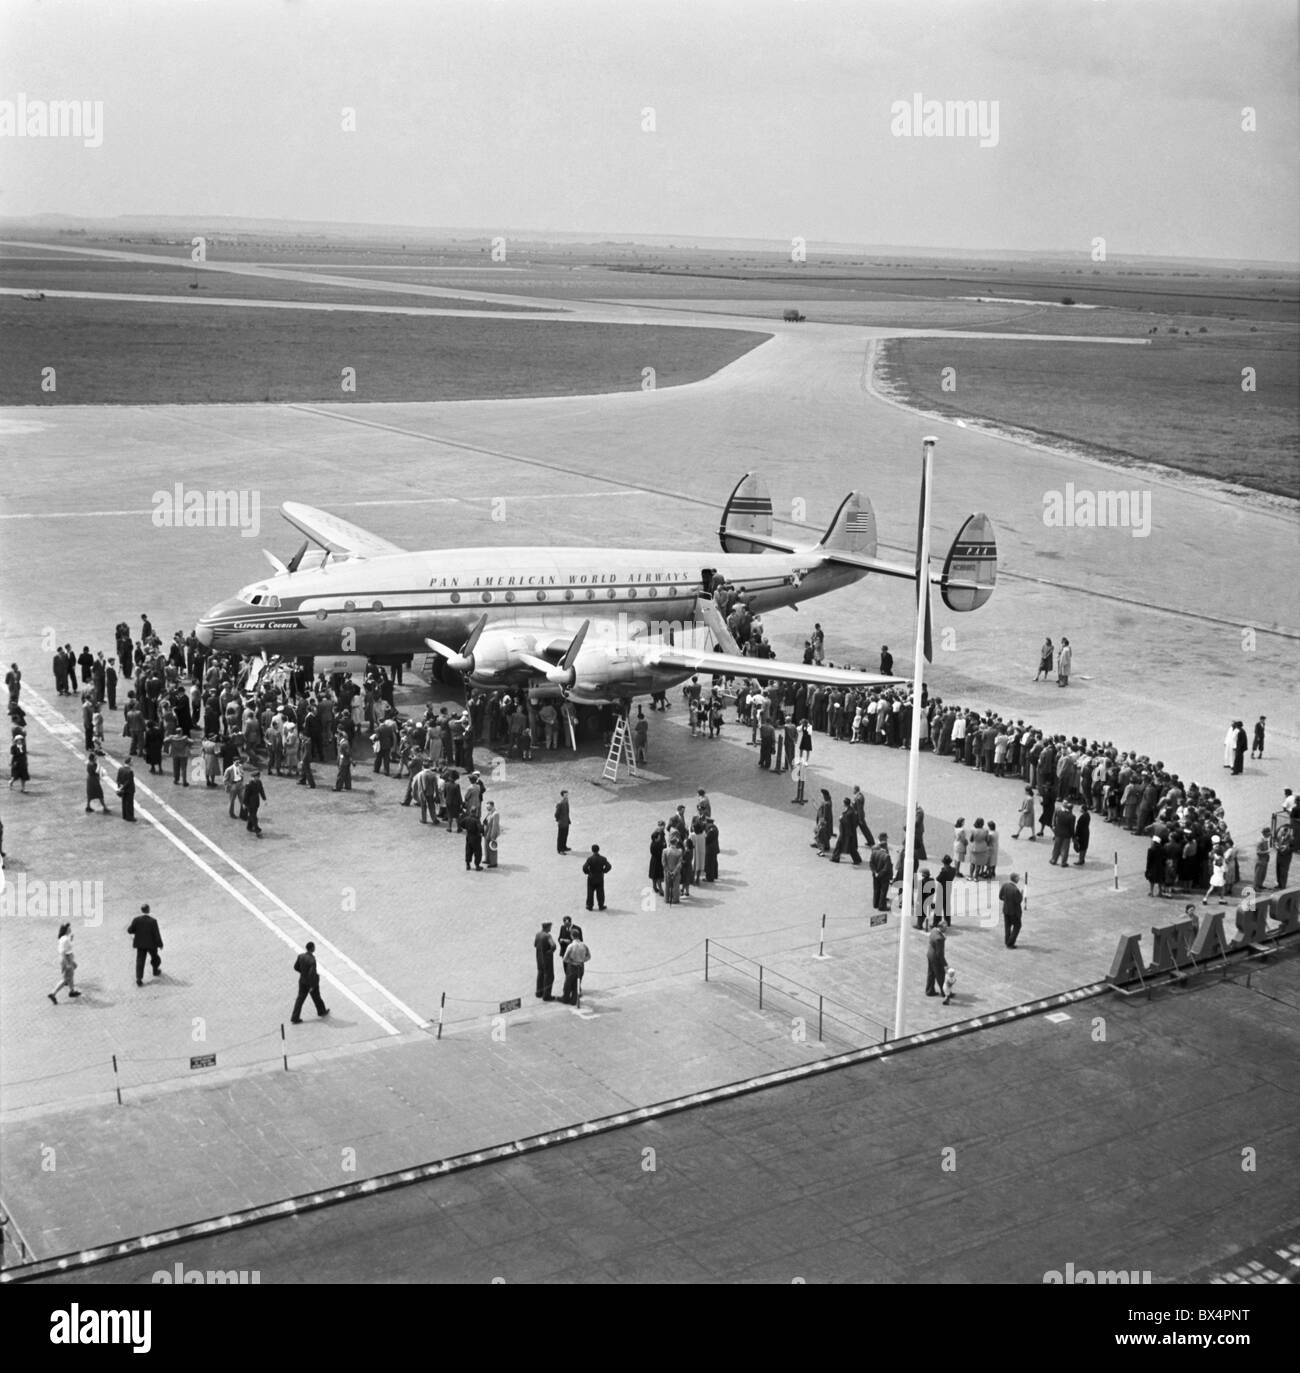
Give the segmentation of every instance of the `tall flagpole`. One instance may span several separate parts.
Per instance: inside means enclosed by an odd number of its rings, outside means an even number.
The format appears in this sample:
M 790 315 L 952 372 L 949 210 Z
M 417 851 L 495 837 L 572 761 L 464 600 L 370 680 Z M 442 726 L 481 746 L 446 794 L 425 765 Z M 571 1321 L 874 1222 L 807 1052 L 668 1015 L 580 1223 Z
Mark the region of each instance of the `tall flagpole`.
M 914 901 L 916 865 L 915 844 L 919 755 L 921 737 L 923 680 L 926 644 L 926 628 L 929 594 L 931 483 L 933 452 L 937 439 L 927 436 L 923 441 L 923 466 L 921 512 L 918 538 L 916 624 L 911 722 L 903 861 L 904 869 L 902 904 L 899 921 L 894 1038 L 901 1038 L 905 1033 L 906 956 Z

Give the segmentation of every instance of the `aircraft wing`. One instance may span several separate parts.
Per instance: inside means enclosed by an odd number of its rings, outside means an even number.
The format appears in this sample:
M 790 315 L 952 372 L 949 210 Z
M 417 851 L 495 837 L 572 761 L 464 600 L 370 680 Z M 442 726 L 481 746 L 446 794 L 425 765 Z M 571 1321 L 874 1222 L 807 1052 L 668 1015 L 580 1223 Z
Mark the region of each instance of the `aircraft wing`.
M 298 503 L 289 502 L 281 505 L 281 512 L 288 522 L 314 542 L 332 554 L 363 558 L 406 552 L 402 548 L 342 519 L 321 510 Z
M 705 650 L 692 650 L 666 646 L 648 646 L 644 657 L 647 664 L 703 673 L 805 682 L 852 687 L 906 685 L 905 678 L 799 663 Z

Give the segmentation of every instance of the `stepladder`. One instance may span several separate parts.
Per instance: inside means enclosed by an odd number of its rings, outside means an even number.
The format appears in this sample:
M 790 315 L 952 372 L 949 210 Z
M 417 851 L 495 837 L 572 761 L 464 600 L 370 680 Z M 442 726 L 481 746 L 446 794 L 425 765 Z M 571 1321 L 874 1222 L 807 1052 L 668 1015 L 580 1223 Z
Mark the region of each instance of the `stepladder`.
M 637 776 L 635 757 L 631 739 L 627 716 L 621 713 L 617 721 L 605 763 L 602 776 L 605 780 L 616 781 L 618 777 L 620 766 L 626 764 L 629 776 Z

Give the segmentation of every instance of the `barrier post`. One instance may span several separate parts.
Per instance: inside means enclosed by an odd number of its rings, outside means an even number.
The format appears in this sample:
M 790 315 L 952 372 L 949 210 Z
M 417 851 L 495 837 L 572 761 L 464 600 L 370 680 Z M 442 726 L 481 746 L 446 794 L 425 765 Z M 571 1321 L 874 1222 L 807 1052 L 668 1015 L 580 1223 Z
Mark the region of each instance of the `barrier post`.
M 763 1007 L 763 986 L 764 972 L 763 965 L 759 964 L 758 993 L 758 1007 L 761 1011 Z
M 287 1056 L 287 1052 L 285 1048 L 285 1043 L 286 1037 L 284 1023 L 280 1022 L 280 1030 L 282 1042 L 282 1059 L 284 1071 L 288 1071 Z
M 823 961 L 828 957 L 824 951 L 826 922 L 827 916 L 823 913 L 821 919 L 818 953 L 813 958 Z
M 123 1104 L 120 1086 L 120 1082 L 117 1056 L 115 1053 L 112 1057 L 113 1068 L 115 1079 L 115 1089 L 118 1105 Z
M 709 947 L 710 941 L 706 936 L 705 943 L 705 981 L 709 982 Z
M 1113 851 L 1113 879 L 1111 888 L 1108 889 L 1108 894 L 1114 895 L 1122 893 L 1125 889 L 1120 885 L 1119 870 L 1119 858 L 1118 851 Z
M 440 1040 L 442 1035 L 446 996 L 445 990 L 441 995 L 437 1027 L 436 1039 Z
M 818 1041 L 822 1043 L 823 1037 L 823 995 L 819 993 L 818 1000 Z

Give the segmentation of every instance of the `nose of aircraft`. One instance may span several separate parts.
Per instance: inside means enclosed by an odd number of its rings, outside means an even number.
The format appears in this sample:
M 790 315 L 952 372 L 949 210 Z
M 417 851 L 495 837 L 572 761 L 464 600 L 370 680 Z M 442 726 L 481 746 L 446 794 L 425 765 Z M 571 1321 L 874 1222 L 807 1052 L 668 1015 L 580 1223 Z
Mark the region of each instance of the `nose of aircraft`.
M 211 647 L 220 639 L 222 628 L 228 628 L 232 619 L 241 613 L 246 613 L 247 609 L 243 602 L 236 599 L 229 599 L 214 606 L 199 620 L 195 630 L 196 636 L 203 647 Z

